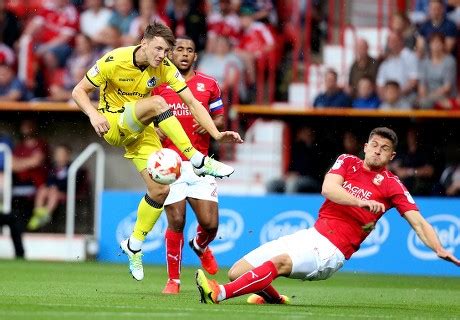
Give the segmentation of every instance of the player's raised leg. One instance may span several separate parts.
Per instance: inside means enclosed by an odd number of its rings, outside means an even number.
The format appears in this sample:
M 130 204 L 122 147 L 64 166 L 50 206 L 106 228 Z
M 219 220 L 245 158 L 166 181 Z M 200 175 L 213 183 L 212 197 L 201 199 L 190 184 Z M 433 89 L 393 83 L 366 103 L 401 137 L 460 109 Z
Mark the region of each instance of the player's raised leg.
M 139 281 L 143 279 L 144 275 L 142 261 L 142 245 L 145 240 L 146 236 L 152 229 L 161 214 L 163 210 L 163 204 L 169 191 L 169 186 L 158 184 L 152 180 L 148 174 L 146 168 L 140 173 L 147 186 L 147 192 L 140 202 L 138 208 L 136 221 L 133 232 L 129 238 L 122 241 L 120 245 L 124 253 L 126 253 L 129 259 L 129 268 L 133 278 Z
M 218 208 L 217 197 L 213 198 L 214 201 L 200 199 L 196 199 L 191 197 L 188 200 L 196 215 L 198 221 L 197 232 L 196 236 L 189 241 L 189 245 L 199 258 L 203 269 L 210 274 L 216 274 L 218 270 L 217 262 L 209 246 L 210 243 L 215 239 L 218 228 Z M 203 190 L 207 195 L 217 191 L 213 190 Z
M 182 126 L 178 120 L 173 114 L 165 100 L 160 96 L 153 96 L 137 101 L 134 107 L 134 115 L 133 119 L 138 119 L 136 125 L 142 128 L 149 124 L 153 121 L 171 140 L 178 148 L 191 162 L 194 167 L 195 173 L 200 176 L 209 175 L 221 178 L 231 175 L 234 171 L 232 167 L 204 155 L 193 147 Z

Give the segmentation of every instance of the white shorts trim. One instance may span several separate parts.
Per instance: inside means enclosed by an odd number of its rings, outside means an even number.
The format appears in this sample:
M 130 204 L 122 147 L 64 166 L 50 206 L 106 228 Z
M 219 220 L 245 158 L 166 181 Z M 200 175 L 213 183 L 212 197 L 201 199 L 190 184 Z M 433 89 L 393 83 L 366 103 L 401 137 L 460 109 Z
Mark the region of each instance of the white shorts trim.
M 199 177 L 194 173 L 192 165 L 190 161 L 182 161 L 181 177 L 177 181 L 170 185 L 170 191 L 164 205 L 167 205 L 181 201 L 189 197 L 209 201 L 218 202 L 217 184 L 214 177 L 210 176 Z
M 341 251 L 313 227 L 312 228 L 300 230 L 293 234 L 281 237 L 280 238 L 266 243 L 255 249 L 242 258 L 255 267 L 260 265 L 266 261 L 282 254 L 288 254 L 292 261 L 293 266 L 289 278 L 308 280 L 323 280 L 328 278 L 342 267 L 344 262 L 345 258 Z

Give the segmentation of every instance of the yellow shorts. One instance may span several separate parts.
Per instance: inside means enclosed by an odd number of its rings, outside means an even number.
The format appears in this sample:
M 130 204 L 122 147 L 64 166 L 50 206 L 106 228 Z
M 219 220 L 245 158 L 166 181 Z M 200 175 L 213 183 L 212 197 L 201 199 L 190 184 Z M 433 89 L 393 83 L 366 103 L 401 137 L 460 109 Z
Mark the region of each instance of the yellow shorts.
M 139 121 L 136 116 L 134 110 L 135 101 L 124 104 L 125 109 L 123 113 L 113 113 L 102 110 L 98 110 L 108 121 L 110 125 L 109 131 L 104 135 L 104 139 L 112 146 L 124 146 L 126 151 L 124 157 L 132 160 L 134 164 L 139 172 L 146 168 L 146 163 L 149 155 L 162 147 L 161 142 L 152 123 L 146 126 Z

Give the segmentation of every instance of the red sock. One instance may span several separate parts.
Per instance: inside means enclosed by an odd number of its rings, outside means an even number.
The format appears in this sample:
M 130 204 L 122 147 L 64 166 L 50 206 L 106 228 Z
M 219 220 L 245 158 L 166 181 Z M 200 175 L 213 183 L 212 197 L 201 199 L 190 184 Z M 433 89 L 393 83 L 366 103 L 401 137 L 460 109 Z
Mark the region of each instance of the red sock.
M 224 285 L 226 299 L 243 295 L 245 294 L 259 292 L 270 286 L 271 282 L 278 276 L 277 270 L 272 261 L 267 261 L 260 266 L 252 270 L 245 273 L 235 280 L 231 282 Z
M 196 243 L 201 249 L 205 249 L 214 239 L 215 238 L 217 233 L 217 229 L 213 230 L 214 231 L 209 232 L 204 229 L 199 225 L 198 224 L 197 230 Z
M 269 303 L 275 303 L 280 301 L 281 299 L 281 297 L 278 291 L 271 285 L 270 285 L 261 291 L 257 292 L 257 294 L 261 296 Z
M 168 275 L 169 279 L 179 280 L 180 278 L 181 260 L 182 250 L 184 242 L 183 232 L 177 232 L 167 229 L 165 235 L 166 252 L 167 268 Z

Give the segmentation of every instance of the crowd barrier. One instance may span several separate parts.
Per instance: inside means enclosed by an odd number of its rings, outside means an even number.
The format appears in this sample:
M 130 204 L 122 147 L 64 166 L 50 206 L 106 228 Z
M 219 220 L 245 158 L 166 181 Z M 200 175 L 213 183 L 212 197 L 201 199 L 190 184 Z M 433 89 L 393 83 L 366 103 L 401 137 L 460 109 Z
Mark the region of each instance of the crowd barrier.
M 325 199 L 319 195 L 269 195 L 256 197 L 242 196 L 223 196 L 219 198 L 220 206 L 220 223 L 218 235 L 211 246 L 220 265 L 229 267 L 246 253 L 264 243 L 303 228 L 307 228 L 313 225 L 319 208 Z M 354 272 L 429 275 L 444 276 L 460 276 L 460 270 L 452 264 L 441 260 L 419 240 L 406 221 L 400 216 L 396 210 L 392 208 L 380 221 L 360 249 L 343 267 L 343 271 Z M 137 192 L 105 191 L 102 198 L 102 211 L 100 237 L 100 249 L 98 260 L 108 262 L 127 263 L 126 256 L 120 255 L 119 242 L 130 235 L 136 218 L 136 210 L 143 193 Z M 422 213 L 437 231 L 444 246 L 460 257 L 460 199 L 436 198 L 415 198 Z M 167 226 L 166 215 L 162 214 L 143 246 L 145 264 L 165 264 L 164 232 Z M 190 207 L 187 207 L 187 222 L 184 232 L 186 240 L 194 235 L 196 228 L 196 220 Z M 198 259 L 187 246 L 187 240 L 183 253 L 183 265 L 199 265 Z

